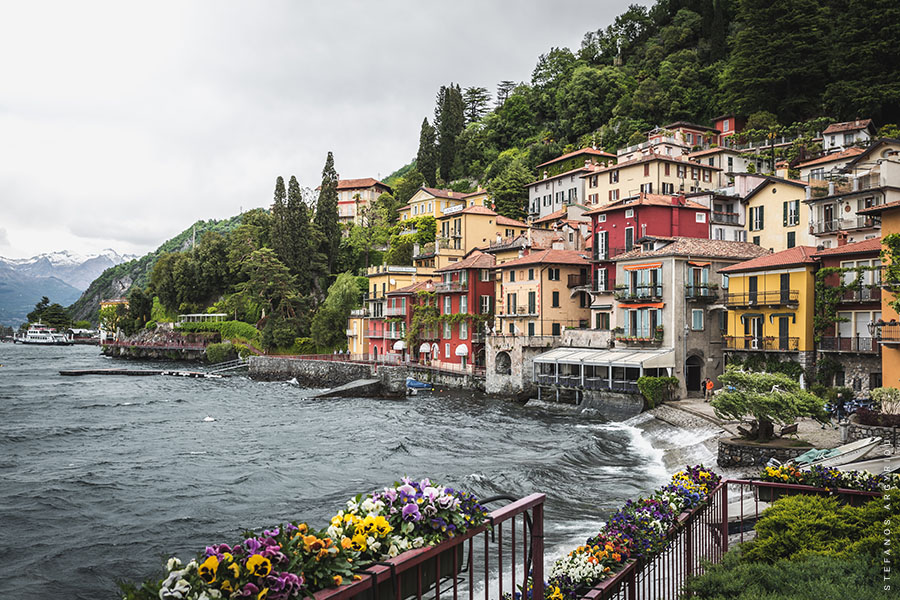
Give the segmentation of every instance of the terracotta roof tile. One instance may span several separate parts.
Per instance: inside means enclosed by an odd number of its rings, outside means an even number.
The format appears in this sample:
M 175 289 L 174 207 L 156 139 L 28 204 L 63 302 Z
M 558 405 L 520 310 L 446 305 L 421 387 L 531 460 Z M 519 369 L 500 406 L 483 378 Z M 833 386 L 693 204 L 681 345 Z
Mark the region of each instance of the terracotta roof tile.
M 658 160 L 666 162 L 674 163 L 688 167 L 696 168 L 700 167 L 715 171 L 723 171 L 720 168 L 708 165 L 703 165 L 692 160 L 685 158 L 676 157 L 651 153 L 647 155 L 606 167 L 597 168 L 581 177 L 591 176 L 595 174 L 608 172 L 616 169 Z
M 775 253 L 768 253 L 764 256 L 729 266 L 719 270 L 722 273 L 733 273 L 737 272 L 765 270 L 780 267 L 797 266 L 807 264 L 813 264 L 816 260 L 812 257 L 816 252 L 816 248 L 811 246 L 798 246 L 786 250 Z
M 880 237 L 857 242 L 822 250 L 815 252 L 814 257 L 819 258 L 820 257 L 862 253 L 871 253 L 880 252 L 882 246 Z
M 851 158 L 857 156 L 865 151 L 863 148 L 855 146 L 839 152 L 830 154 L 808 161 L 796 165 L 797 168 L 801 168 L 818 164 L 822 164 Z
M 549 175 L 545 178 L 541 178 L 526 184 L 526 187 L 530 187 L 535 185 L 561 177 L 578 173 L 590 174 L 599 170 L 595 167 L 582 167 L 584 166 L 554 175 Z
M 527 224 L 519 220 L 513 219 L 502 215 L 498 215 L 496 221 L 497 225 L 507 226 L 511 226 L 527 228 L 528 226 Z
M 358 189 L 363 189 L 378 185 L 382 186 L 390 190 L 390 187 L 378 180 L 373 178 L 363 178 L 359 179 L 342 179 L 338 181 L 337 190 Z
M 614 261 L 620 261 L 641 258 L 648 258 L 670 256 L 687 256 L 744 260 L 758 257 L 769 252 L 753 243 L 719 240 L 711 240 L 702 238 L 674 237 L 672 242 L 656 250 L 643 251 L 640 247 L 615 257 Z M 646 236 L 655 239 L 667 239 L 660 236 Z
M 482 206 L 472 206 L 466 208 L 458 213 L 452 213 L 448 216 L 455 214 L 477 214 L 491 216 L 497 216 L 496 212 L 486 207 Z
M 892 210 L 900 208 L 900 200 L 891 202 L 875 206 L 858 210 L 856 214 L 869 215 L 877 215 L 886 210 Z
M 454 192 L 453 190 L 433 188 L 423 186 L 418 189 L 424 190 L 431 195 L 435 197 L 452 199 L 457 200 L 461 200 L 466 196 L 463 194 L 458 192 Z
M 631 208 L 635 206 L 677 206 L 685 208 L 708 210 L 706 206 L 690 200 L 686 200 L 683 204 L 674 205 L 671 200 L 678 197 L 674 196 L 655 194 L 640 193 L 637 198 L 624 198 L 588 211 L 585 215 L 599 214 L 616 210 Z
M 498 268 L 512 267 L 531 264 L 557 264 L 588 265 L 588 254 L 581 251 L 548 249 L 548 250 L 533 251 L 526 256 L 498 265 Z
M 584 154 L 594 156 L 598 156 L 606 158 L 615 159 L 616 155 L 604 151 L 591 148 L 584 148 L 564 154 L 558 157 L 537 165 L 538 169 L 542 167 L 562 161 L 575 156 Z
M 406 294 L 412 294 L 421 291 L 433 291 L 434 285 L 431 279 L 425 281 L 416 283 L 387 292 L 385 295 Z
M 435 273 L 456 271 L 466 269 L 477 269 L 492 268 L 495 264 L 496 259 L 493 255 L 485 253 L 476 249 L 471 252 L 467 258 L 435 270 Z
M 858 120 L 846 122 L 834 123 L 830 124 L 823 132 L 823 135 L 828 135 L 834 133 L 853 131 L 864 129 L 872 125 L 872 119 L 864 119 L 862 120 Z
M 720 152 L 729 152 L 735 154 L 740 154 L 737 150 L 723 146 L 719 146 L 698 151 L 687 154 L 686 156 L 690 159 L 713 154 Z

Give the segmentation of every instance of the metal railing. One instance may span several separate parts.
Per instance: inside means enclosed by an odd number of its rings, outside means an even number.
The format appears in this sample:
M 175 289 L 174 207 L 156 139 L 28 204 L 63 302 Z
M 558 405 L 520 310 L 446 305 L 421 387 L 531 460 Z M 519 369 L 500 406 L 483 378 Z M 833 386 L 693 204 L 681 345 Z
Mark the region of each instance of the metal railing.
M 781 305 L 798 303 L 799 297 L 799 290 L 777 290 L 773 291 L 763 291 L 739 293 L 725 293 L 725 302 L 727 306 Z
M 393 330 L 386 330 L 383 336 L 385 339 L 389 339 L 396 340 L 403 339 L 405 336 L 405 332 L 401 331 Z
M 366 335 L 367 338 L 383 338 L 384 336 L 384 331 L 379 330 L 375 330 L 369 329 L 371 330 L 367 330 Z
M 842 296 L 842 302 L 846 303 L 851 302 L 859 302 L 880 301 L 881 297 L 881 288 L 876 286 L 863 286 L 858 288 L 845 290 L 844 294 Z
M 587 274 L 569 274 L 567 277 L 567 287 L 570 288 L 585 286 L 589 284 L 589 279 Z
M 711 215 L 711 222 L 715 224 L 720 224 L 741 225 L 740 220 L 740 213 L 717 211 L 713 211 Z
M 468 290 L 468 282 L 466 281 L 461 282 L 457 281 L 452 281 L 450 282 L 439 282 L 434 285 L 435 292 L 440 293 L 463 292 Z
M 685 296 L 687 299 L 700 300 L 708 300 L 710 301 L 718 299 L 718 286 L 713 287 L 709 284 L 700 284 L 696 285 L 687 285 L 685 288 Z
M 583 378 L 579 375 L 562 375 L 557 376 L 553 374 L 538 374 L 536 377 L 536 384 L 547 386 L 556 386 L 566 388 L 596 390 L 602 390 L 626 393 L 638 393 L 639 391 L 636 381 L 620 380 L 613 380 L 611 383 L 608 378 L 598 377 L 585 377 Z
M 799 347 L 799 337 L 768 337 L 746 336 L 724 336 L 725 349 L 735 350 L 758 351 L 798 351 Z
M 368 309 L 364 308 L 357 309 L 351 310 L 350 315 L 352 317 L 368 317 L 369 313 Z M 363 299 L 369 299 L 367 297 Z M 368 293 L 365 295 L 368 296 Z
M 886 344 L 895 344 L 900 343 L 900 324 L 886 324 L 880 327 L 880 331 L 879 342 Z
M 813 222 L 811 226 L 811 232 L 814 234 L 821 234 L 842 231 L 870 228 L 876 226 L 873 217 L 861 216 L 854 217 L 828 220 L 822 220 Z
M 101 342 L 100 346 L 126 347 L 140 349 L 169 350 L 205 350 L 208 344 L 188 343 L 189 342 L 180 343 L 176 341 L 152 342 L 144 342 L 138 343 L 126 341 L 117 341 L 113 340 Z
M 612 247 L 610 248 L 595 248 L 592 256 L 594 261 L 607 261 L 630 250 L 623 247 Z
M 818 348 L 820 351 L 831 352 L 877 353 L 880 348 L 876 339 L 871 337 L 855 336 L 844 337 L 838 336 L 821 337 Z
M 346 331 L 345 332 L 347 337 L 354 337 L 357 335 L 356 330 L 352 329 L 346 329 Z
M 407 313 L 407 309 L 405 306 L 399 307 L 394 307 L 386 306 L 384 309 L 384 316 L 405 316 Z
M 615 298 L 621 302 L 637 302 L 655 299 L 661 299 L 663 295 L 663 286 L 660 284 L 642 284 L 622 289 L 617 289 L 615 293 Z

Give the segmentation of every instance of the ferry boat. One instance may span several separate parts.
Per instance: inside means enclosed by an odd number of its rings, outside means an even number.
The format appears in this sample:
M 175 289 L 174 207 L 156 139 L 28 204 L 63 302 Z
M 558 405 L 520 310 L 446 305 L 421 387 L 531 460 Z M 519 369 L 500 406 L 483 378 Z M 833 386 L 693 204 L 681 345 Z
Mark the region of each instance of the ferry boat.
M 41 345 L 71 345 L 75 342 L 65 334 L 57 332 L 55 329 L 40 323 L 30 325 L 26 333 L 19 335 L 14 335 L 14 343 Z

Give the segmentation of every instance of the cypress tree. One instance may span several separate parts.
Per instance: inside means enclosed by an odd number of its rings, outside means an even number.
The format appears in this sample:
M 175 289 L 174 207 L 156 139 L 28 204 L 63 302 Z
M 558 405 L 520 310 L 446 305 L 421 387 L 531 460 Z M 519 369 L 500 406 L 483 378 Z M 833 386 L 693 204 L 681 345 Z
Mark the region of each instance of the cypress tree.
M 276 180 L 272 210 L 272 230 L 271 234 L 272 240 L 272 247 L 281 261 L 284 262 L 290 254 L 290 246 L 286 220 L 286 194 L 284 182 L 282 177 L 278 176 Z
M 289 234 L 290 248 L 288 259 L 284 261 L 285 264 L 296 278 L 300 290 L 304 291 L 308 289 L 310 282 L 310 226 L 308 210 L 302 196 L 299 184 L 295 176 L 291 176 L 288 186 L 288 193 L 286 209 L 286 223 Z
M 436 133 L 435 128 L 431 126 L 426 117 L 421 125 L 419 145 L 416 162 L 417 168 L 423 175 L 428 186 L 434 187 L 436 183 L 437 157 L 436 154 Z
M 338 175 L 334 167 L 333 154 L 329 150 L 322 173 L 322 181 L 316 207 L 315 222 L 324 237 L 322 251 L 327 257 L 328 274 L 332 272 L 336 260 L 341 239 L 341 234 L 338 213 L 338 195 L 337 191 Z
M 452 83 L 450 87 L 442 88 L 443 93 L 438 95 L 441 101 L 439 122 L 437 126 L 438 140 L 438 160 L 440 176 L 446 183 L 452 180 L 452 169 L 456 155 L 456 142 L 464 126 L 464 103 L 460 86 Z

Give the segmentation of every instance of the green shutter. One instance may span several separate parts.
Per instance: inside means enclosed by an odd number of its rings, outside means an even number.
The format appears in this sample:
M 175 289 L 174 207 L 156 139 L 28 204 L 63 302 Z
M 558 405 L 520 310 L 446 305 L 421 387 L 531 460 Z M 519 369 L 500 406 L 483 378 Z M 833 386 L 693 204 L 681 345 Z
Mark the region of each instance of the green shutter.
M 786 202 L 783 202 L 783 226 L 788 226 L 788 201 L 784 201 Z
M 762 230 L 764 227 L 764 206 L 760 206 L 759 208 L 758 206 L 758 221 L 759 225 L 758 230 Z

